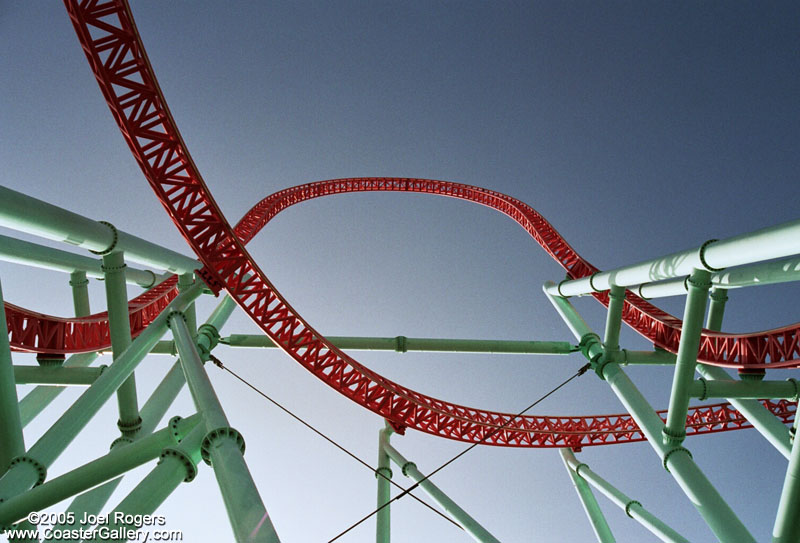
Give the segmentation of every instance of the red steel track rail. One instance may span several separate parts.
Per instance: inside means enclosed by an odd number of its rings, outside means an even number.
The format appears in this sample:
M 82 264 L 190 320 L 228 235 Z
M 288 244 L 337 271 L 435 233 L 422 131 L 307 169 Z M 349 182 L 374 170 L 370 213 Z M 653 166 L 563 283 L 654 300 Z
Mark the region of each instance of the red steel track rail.
M 581 258 L 546 220 L 528 205 L 505 195 L 477 187 L 441 181 L 388 178 L 343 179 L 307 184 L 281 191 L 259 202 L 233 230 L 219 209 L 194 164 L 172 118 L 144 50 L 128 6 L 124 1 L 82 1 L 64 0 L 82 46 L 113 115 L 147 179 L 178 228 L 205 266 L 200 275 L 215 292 L 224 288 L 275 343 L 317 377 L 341 393 L 392 422 L 399 431 L 408 427 L 457 440 L 518 447 L 577 447 L 644 440 L 630 415 L 573 417 L 515 416 L 456 405 L 412 391 L 369 370 L 341 351 L 310 327 L 279 294 L 243 247 L 275 214 L 295 203 L 329 194 L 360 191 L 397 191 L 430 193 L 473 201 L 498 210 L 515 220 L 574 278 L 587 276 L 598 270 Z M 799 325 L 746 336 L 704 332 L 699 359 L 710 364 L 741 368 L 794 367 L 800 364 Z M 681 321 L 628 292 L 623 320 L 658 346 L 677 352 Z M 742 416 L 727 404 L 694 407 L 687 418 L 688 434 L 731 430 L 749 426 Z M 782 401 L 764 404 L 785 423 L 794 417 L 794 404 Z M 607 304 L 607 295 L 598 292 L 595 298 Z

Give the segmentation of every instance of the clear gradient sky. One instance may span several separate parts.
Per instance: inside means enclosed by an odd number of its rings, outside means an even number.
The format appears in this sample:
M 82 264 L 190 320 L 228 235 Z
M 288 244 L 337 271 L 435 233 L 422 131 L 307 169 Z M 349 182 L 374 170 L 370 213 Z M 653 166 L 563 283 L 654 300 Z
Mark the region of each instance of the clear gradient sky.
M 236 222 L 257 200 L 282 188 L 320 179 L 362 176 L 426 177 L 478 185 L 512 195 L 542 212 L 580 254 L 604 270 L 797 218 L 800 127 L 800 6 L 790 2 L 607 2 L 139 2 L 131 7 L 166 99 L 198 167 L 229 221 Z M 573 340 L 540 291 L 543 281 L 563 278 L 563 271 L 514 223 L 493 211 L 458 201 L 415 195 L 343 195 L 303 204 L 280 214 L 249 247 L 280 292 L 318 331 L 334 335 Z M 60 2 L 1 2 L 0 12 L 0 183 L 183 252 L 191 254 L 143 179 L 101 96 Z M 325 542 L 375 507 L 375 479 L 371 473 L 211 366 L 208 370 L 232 422 L 247 440 L 247 459 L 282 542 Z M 591 541 L 591 530 L 556 451 L 479 447 L 437 475 L 436 482 L 503 542 Z M 516 412 L 576 371 L 585 361 L 579 357 L 545 357 L 355 353 L 358 360 L 417 391 L 475 407 Z M 233 351 L 220 347 L 216 353 L 223 361 L 361 457 L 374 463 L 380 418 L 333 392 L 280 352 Z M 752 430 L 689 439 L 686 446 L 759 542 L 770 538 L 786 461 Z M 647 444 L 584 448 L 579 458 L 693 541 L 715 540 Z M 185 530 L 186 541 L 233 541 L 212 473 L 206 467 L 192 484 L 183 485 L 163 508 L 170 528 Z M 731 293 L 724 331 L 754 331 L 796 322 L 798 287 L 764 287 Z M 67 277 L 0 263 L 5 300 L 44 312 L 71 315 Z M 467 542 L 466 535 L 406 497 L 393 507 L 394 542 Z M 589 373 L 539 406 L 539 414 L 616 413 L 623 409 L 606 385 Z M 52 477 L 104 452 L 115 436 L 116 406 L 113 400 L 49 472 Z M 465 447 L 411 431 L 393 442 L 426 473 Z M 667 407 L 671 375 L 669 368 L 630 368 L 629 373 L 657 409 Z M 618 541 L 654 541 L 651 535 L 599 496 Z M 141 404 L 172 360 L 151 356 L 137 370 Z M 69 393 L 25 432 L 29 446 L 78 392 Z M 590 299 L 575 302 L 595 330 L 602 331 L 604 311 Z M 339 541 L 356 543 L 375 540 L 372 520 Z M 232 318 L 222 334 L 256 332 L 240 312 Z M 110 502 L 115 506 L 148 468 L 126 479 Z M 622 347 L 647 349 L 645 342 L 625 329 Z M 194 412 L 185 390 L 171 415 Z M 93 282 L 93 310 L 103 310 L 102 283 Z M 660 306 L 681 315 L 683 300 L 666 300 Z M 199 316 L 205 317 L 215 301 L 203 300 Z

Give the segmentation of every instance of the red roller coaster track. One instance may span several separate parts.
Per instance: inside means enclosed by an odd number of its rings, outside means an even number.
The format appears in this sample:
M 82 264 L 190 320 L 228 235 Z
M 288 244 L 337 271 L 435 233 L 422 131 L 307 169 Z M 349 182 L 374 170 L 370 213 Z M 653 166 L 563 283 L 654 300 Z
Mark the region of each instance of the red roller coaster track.
M 345 179 L 317 182 L 283 190 L 259 202 L 232 230 L 207 189 L 184 144 L 157 83 L 126 2 L 120 1 L 66 1 L 67 9 L 101 89 L 124 136 L 150 184 L 177 226 L 205 266 L 200 275 L 215 292 L 224 288 L 275 343 L 317 377 L 341 393 L 392 422 L 397 428 L 412 428 L 451 439 L 505 446 L 530 447 L 586 446 L 644 440 L 630 415 L 571 417 L 515 416 L 455 405 L 417 393 L 376 374 L 333 346 L 296 314 L 250 257 L 244 246 L 277 213 L 296 202 L 331 194 L 361 191 L 398 191 L 437 194 L 476 202 L 498 210 L 515 220 L 574 278 L 587 276 L 598 270 L 579 256 L 546 220 L 528 205 L 505 195 L 477 187 L 448 182 L 417 179 L 375 178 Z M 739 335 L 704 332 L 698 358 L 705 363 L 736 368 L 772 368 L 797 367 L 800 363 L 799 324 L 762 333 Z M 13 308 L 10 313 L 17 329 L 14 348 L 38 352 L 75 352 L 105 348 L 108 342 L 107 323 L 101 314 L 83 319 L 56 319 Z M 681 321 L 628 292 L 622 320 L 661 348 L 677 352 Z M 742 416 L 727 404 L 692 408 L 687 418 L 687 433 L 705 433 L 737 429 L 749 426 Z M 794 404 L 783 401 L 764 404 L 785 423 L 794 417 Z M 608 296 L 601 293 L 594 296 L 606 305 Z M 91 334 L 79 327 L 90 323 L 93 328 Z M 15 324 L 25 317 L 27 326 Z

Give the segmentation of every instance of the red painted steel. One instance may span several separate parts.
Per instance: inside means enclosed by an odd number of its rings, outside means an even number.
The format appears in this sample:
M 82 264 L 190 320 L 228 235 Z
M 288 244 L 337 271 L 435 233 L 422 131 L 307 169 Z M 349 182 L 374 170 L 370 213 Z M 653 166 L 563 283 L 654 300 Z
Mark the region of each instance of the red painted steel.
M 63 318 L 37 313 L 6 302 L 5 311 L 11 348 L 16 351 L 56 354 L 66 354 L 95 351 L 110 348 L 110 339 L 107 311 L 80 318 Z M 129 315 L 132 338 L 138 336 L 178 294 L 177 286 L 177 275 L 167 279 L 129 302 Z
M 497 192 L 471 186 L 432 180 L 375 178 L 332 180 L 286 189 L 260 202 L 243 220 L 234 233 L 211 196 L 186 149 L 159 88 L 126 3 L 119 1 L 66 1 L 67 9 L 102 91 L 123 134 L 143 172 L 179 229 L 206 266 L 201 274 L 213 290 L 225 289 L 273 341 L 303 366 L 339 392 L 391 421 L 398 428 L 410 427 L 436 435 L 469 442 L 484 441 L 492 445 L 549 447 L 598 445 L 644 439 L 629 415 L 554 417 L 529 416 L 519 417 L 455 405 L 414 392 L 373 372 L 334 347 L 305 322 L 277 292 L 243 247 L 271 217 L 290 205 L 314 197 L 343 192 L 383 190 L 432 193 L 474 201 L 501 211 L 519 223 L 573 277 L 583 277 L 598 270 L 579 256 L 543 217 L 524 203 Z M 700 357 L 707 362 L 735 367 L 780 367 L 797 365 L 798 346 L 794 340 L 799 328 L 793 327 L 751 336 L 704 335 Z M 623 318 L 628 324 L 663 348 L 677 350 L 680 321 L 628 292 Z M 739 429 L 748 425 L 741 415 L 726 404 L 693 408 L 686 420 L 689 434 Z M 785 422 L 793 420 L 795 405 L 785 402 L 768 402 L 767 406 Z M 596 298 L 607 304 L 607 295 L 600 293 Z M 508 424 L 501 432 L 494 430 Z

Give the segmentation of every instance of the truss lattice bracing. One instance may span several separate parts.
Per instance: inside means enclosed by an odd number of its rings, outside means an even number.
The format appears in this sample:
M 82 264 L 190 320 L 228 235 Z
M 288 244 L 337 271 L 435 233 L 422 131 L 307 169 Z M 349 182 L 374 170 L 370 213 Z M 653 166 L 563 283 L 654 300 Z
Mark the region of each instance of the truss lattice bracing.
M 410 429 L 473 444 L 523 448 L 559 448 L 600 541 L 614 540 L 588 485 L 592 485 L 664 541 L 685 541 L 682 536 L 575 459 L 569 449 L 647 440 L 717 537 L 724 541 L 756 541 L 696 465 L 683 443 L 687 436 L 757 427 L 791 461 L 774 528 L 775 541 L 795 541 L 798 491 L 794 473 L 800 454 L 791 444 L 787 426 L 794 422 L 798 391 L 796 383 L 729 379 L 718 367 L 738 368 L 745 378 L 769 369 L 800 367 L 800 325 L 749 334 L 720 333 L 722 298 L 712 293 L 716 322 L 703 329 L 701 321 L 716 265 L 735 253 L 731 265 L 751 265 L 800 253 L 797 221 L 731 240 L 712 241 L 678 255 L 602 273 L 579 255 L 537 211 L 515 198 L 479 187 L 444 181 L 402 178 L 348 178 L 311 183 L 282 190 L 257 203 L 234 228 L 229 225 L 196 168 L 166 105 L 126 1 L 66 1 L 67 11 L 108 106 L 148 183 L 200 261 L 195 272 L 193 259 L 167 251 L 107 224 L 97 223 L 8 190 L 0 208 L 3 225 L 27 232 L 18 201 L 43 221 L 56 211 L 70 221 L 62 229 L 81 228 L 93 252 L 103 255 L 110 311 L 73 317 L 55 317 L 5 303 L 4 318 L 8 333 L 0 347 L 0 437 L 0 525 L 25 527 L 25 515 L 80 494 L 71 507 L 77 512 L 102 510 L 116 484 L 114 478 L 160 456 L 161 462 L 115 510 L 151 514 L 180 482 L 193 480 L 202 459 L 214 470 L 237 541 L 278 541 L 278 536 L 244 459 L 244 438 L 228 420 L 202 365 L 220 340 L 219 332 L 236 303 L 274 343 L 322 382 L 390 423 L 380 442 L 379 476 L 391 475 L 389 459 L 446 508 L 463 528 L 480 542 L 497 539 L 461 509 L 388 442 L 388 434 Z M 377 191 L 425 193 L 469 201 L 497 210 L 519 224 L 566 272 L 569 279 L 544 291 L 574 334 L 576 346 L 629 412 L 609 415 L 567 416 L 518 415 L 463 406 L 416 392 L 365 367 L 306 322 L 280 294 L 247 251 L 246 245 L 280 212 L 297 203 L 334 194 Z M 48 469 L 111 395 L 119 399 L 121 436 L 109 452 L 59 477 L 48 478 Z M 90 386 L 32 447 L 22 441 L 23 403 L 17 403 L 15 382 Z M 140 410 L 136 402 L 134 369 L 170 328 L 180 360 Z M 654 411 L 620 366 L 654 359 L 676 366 L 669 411 Z M 672 278 L 689 274 L 686 312 L 682 320 L 663 311 L 625 287 Z M 168 277 L 128 303 L 126 321 L 120 269 L 141 255 L 152 266 L 181 274 Z M 590 294 L 608 308 L 608 321 L 602 341 L 583 321 L 567 299 L 567 294 Z M 199 413 L 184 419 L 175 416 L 162 430 L 155 429 L 185 382 Z M 623 321 L 658 348 L 656 354 L 620 351 L 619 328 Z M 194 302 L 206 285 L 206 293 L 229 295 L 204 324 L 196 328 Z M 113 363 L 105 370 L 87 368 L 94 353 L 113 348 Z M 11 352 L 39 353 L 41 367 L 13 366 Z M 75 307 L 83 307 L 79 285 L 88 270 L 74 264 Z M 55 396 L 34 391 L 30 413 L 38 412 Z M 726 402 L 689 408 L 689 398 L 729 398 L 737 408 Z M 378 541 L 389 541 L 388 510 L 378 520 Z M 751 260 L 739 255 L 755 242 L 770 247 Z M 380 482 L 379 502 L 387 500 L 386 483 Z M 156 488 L 168 489 L 159 499 L 150 499 Z M 75 526 L 75 520 L 64 519 L 62 527 Z M 799 279 L 789 272 L 780 281 Z M 705 378 L 694 381 L 696 368 Z M 61 364 L 63 355 L 76 355 Z

